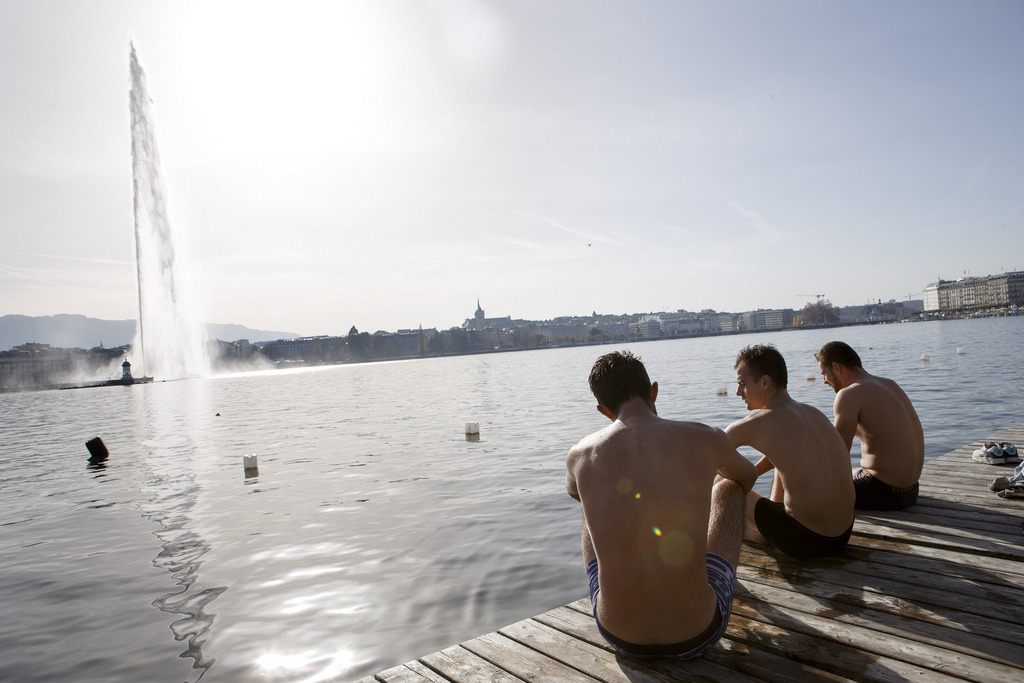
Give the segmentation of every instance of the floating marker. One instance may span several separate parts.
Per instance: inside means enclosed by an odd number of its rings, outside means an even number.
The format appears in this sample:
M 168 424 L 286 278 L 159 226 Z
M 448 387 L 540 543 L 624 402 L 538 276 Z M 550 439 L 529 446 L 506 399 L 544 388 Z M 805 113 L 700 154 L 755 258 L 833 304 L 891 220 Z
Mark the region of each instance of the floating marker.
M 966 350 L 963 348 L 957 348 L 957 354 L 960 355 L 964 355 L 966 354 Z
M 254 454 L 248 454 L 243 456 L 243 465 L 246 477 L 251 477 L 258 476 L 258 469 L 257 456 Z
M 922 361 L 929 361 L 930 359 L 930 357 L 926 354 L 922 354 L 921 358 L 919 359 Z
M 466 422 L 465 425 L 465 435 L 478 435 L 480 432 L 479 427 L 479 423 L 473 422 Z
M 717 395 L 722 396 L 728 395 L 728 391 L 726 387 L 717 387 L 716 392 Z
M 91 461 L 98 461 L 106 459 L 109 454 L 108 450 L 100 437 L 97 436 L 85 443 L 89 452 Z
M 815 375 L 812 373 L 807 373 L 806 376 L 806 380 L 809 381 L 815 381 Z

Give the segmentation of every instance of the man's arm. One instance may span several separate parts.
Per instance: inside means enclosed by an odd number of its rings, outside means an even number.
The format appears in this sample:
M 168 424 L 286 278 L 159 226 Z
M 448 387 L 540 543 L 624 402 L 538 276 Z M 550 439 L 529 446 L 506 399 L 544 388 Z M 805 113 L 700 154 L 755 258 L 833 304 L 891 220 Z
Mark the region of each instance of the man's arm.
M 753 464 L 736 451 L 728 437 L 721 440 L 716 451 L 716 459 L 717 473 L 723 477 L 736 482 L 742 487 L 745 494 L 750 491 L 759 475 Z
M 565 484 L 568 495 L 580 502 L 580 497 L 574 471 L 576 462 L 578 458 L 574 453 L 574 451 L 570 450 L 566 462 L 567 471 Z
M 859 419 L 859 405 L 855 395 L 847 389 L 842 389 L 836 395 L 833 406 L 834 418 L 834 425 L 846 444 L 847 452 L 852 448 L 853 439 L 856 433 Z
M 755 468 L 758 476 L 765 473 L 774 468 L 774 465 L 770 459 L 766 456 L 762 456 L 759 461 L 755 464 Z

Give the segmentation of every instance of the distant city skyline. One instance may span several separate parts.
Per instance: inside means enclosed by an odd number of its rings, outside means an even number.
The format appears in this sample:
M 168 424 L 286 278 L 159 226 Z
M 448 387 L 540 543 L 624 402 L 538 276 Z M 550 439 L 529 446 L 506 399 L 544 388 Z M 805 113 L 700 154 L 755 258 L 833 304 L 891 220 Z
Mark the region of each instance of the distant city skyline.
M 189 237 L 188 259 L 208 320 L 306 335 L 462 325 L 479 299 L 489 312 L 530 320 L 597 313 L 801 308 L 821 295 L 838 307 L 921 297 L 930 282 L 1024 269 L 1024 95 L 1019 86 L 1024 4 L 1007 0 L 979 4 L 956 1 L 716 2 L 649 0 L 610 3 L 470 0 L 295 2 L 188 1 L 165 3 L 6 0 L 0 14 L 0 315 L 79 314 L 112 321 L 137 317 L 128 114 L 128 42 L 132 39 L 149 82 L 171 227 Z

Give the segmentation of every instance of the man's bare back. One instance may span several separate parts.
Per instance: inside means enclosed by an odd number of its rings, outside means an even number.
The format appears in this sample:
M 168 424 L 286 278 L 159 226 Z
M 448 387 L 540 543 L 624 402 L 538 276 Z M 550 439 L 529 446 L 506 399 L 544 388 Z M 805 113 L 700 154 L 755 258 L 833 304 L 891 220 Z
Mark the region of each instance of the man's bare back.
M 733 448 L 723 432 L 701 424 L 661 419 L 656 412 L 658 383 L 651 383 L 641 360 L 625 350 L 601 356 L 591 370 L 589 381 L 600 412 L 613 423 L 576 443 L 567 456 L 566 492 L 582 504 L 582 549 L 597 626 L 603 637 L 619 652 L 627 656 L 661 656 L 684 660 L 699 656 L 721 638 L 728 623 L 744 524 L 744 498 L 756 479 L 755 467 Z
M 909 398 L 895 382 L 886 378 L 876 377 L 862 371 L 852 383 L 837 392 L 833 407 L 837 428 L 850 448 L 854 433 L 861 441 L 861 467 L 882 481 L 894 487 L 908 487 L 918 482 L 924 461 L 924 442 L 922 426 Z
M 864 370 L 856 353 L 847 345 L 841 342 L 829 342 L 816 354 L 823 379 L 836 393 L 833 408 L 835 426 L 849 450 L 855 435 L 861 440 L 861 468 L 891 487 L 904 488 L 917 484 L 924 463 L 924 436 L 919 418 L 908 396 L 893 380 L 871 375 Z
M 770 405 L 729 426 L 726 431 L 736 446 L 747 445 L 762 453 L 776 470 L 771 499 L 783 503 L 791 515 L 807 528 L 823 536 L 838 536 L 847 530 L 853 521 L 854 490 L 850 476 L 849 453 L 837 431 L 827 417 L 814 407 L 797 402 L 786 394 L 775 398 Z
M 570 451 L 567 461 L 570 495 L 575 485 L 600 566 L 601 591 L 597 614 L 602 624 L 618 637 L 638 643 L 674 643 L 698 635 L 708 624 L 715 610 L 715 596 L 708 583 L 705 560 L 711 493 L 717 469 L 738 456 L 723 432 L 701 424 L 666 420 L 649 413 L 622 417 L 604 429 L 583 439 Z
M 735 365 L 738 396 L 742 397 L 751 415 L 730 425 L 725 431 L 735 446 L 750 445 L 765 456 L 755 465 L 759 475 L 775 468 L 770 500 L 753 491 L 747 495 L 745 540 L 769 544 L 795 557 L 811 557 L 840 553 L 846 547 L 853 524 L 855 493 L 849 470 L 849 455 L 840 436 L 826 416 L 813 407 L 794 401 L 787 392 L 788 375 L 784 358 L 773 345 L 759 344 L 746 347 L 738 354 Z

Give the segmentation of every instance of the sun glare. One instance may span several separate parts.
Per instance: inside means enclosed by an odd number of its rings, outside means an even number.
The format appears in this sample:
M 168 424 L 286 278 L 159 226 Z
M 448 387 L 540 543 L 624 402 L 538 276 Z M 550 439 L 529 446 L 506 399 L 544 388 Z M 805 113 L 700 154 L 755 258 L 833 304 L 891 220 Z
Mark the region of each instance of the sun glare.
M 355 660 L 354 653 L 349 650 L 341 650 L 331 654 L 312 655 L 302 654 L 285 654 L 273 652 L 265 653 L 258 658 L 256 663 L 259 676 L 266 678 L 286 678 L 291 679 L 303 675 L 310 670 L 320 668 L 316 672 L 300 679 L 304 683 L 315 683 L 332 680 L 345 675 L 352 669 Z
M 189 140 L 190 156 L 200 156 L 209 161 L 267 158 L 303 158 L 351 152 L 414 147 L 434 143 L 422 122 L 432 117 L 425 107 L 436 87 L 430 71 L 430 54 L 435 48 L 424 38 L 437 32 L 419 30 L 432 19 L 428 11 L 396 14 L 395 5 L 371 3 L 303 3 L 286 7 L 270 2 L 190 4 L 174 12 L 173 63 L 164 64 L 174 82 L 175 102 L 158 102 L 158 109 L 174 108 Z M 171 92 L 171 85 L 153 90 Z

